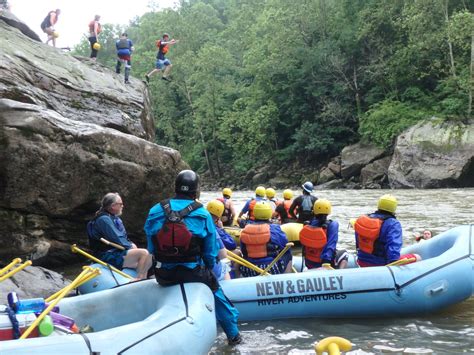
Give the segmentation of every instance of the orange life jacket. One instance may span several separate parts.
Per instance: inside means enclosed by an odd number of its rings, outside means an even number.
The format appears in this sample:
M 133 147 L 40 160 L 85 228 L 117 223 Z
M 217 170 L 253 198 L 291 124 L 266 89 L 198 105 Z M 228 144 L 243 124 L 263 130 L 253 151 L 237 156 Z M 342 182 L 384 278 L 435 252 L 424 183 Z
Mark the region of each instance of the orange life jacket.
M 97 21 L 93 20 L 89 23 L 89 31 L 90 33 L 94 33 L 95 26 L 95 22 Z M 101 31 L 101 27 L 100 23 L 97 22 L 98 27 L 97 28 L 97 33 L 98 35 Z
M 258 201 L 256 199 L 252 199 L 250 203 L 249 204 L 249 208 L 248 215 L 250 220 L 255 220 L 254 212 L 254 208 L 256 204 Z
M 271 239 L 270 228 L 270 224 L 247 224 L 243 230 L 241 231 L 240 240 L 245 244 L 248 256 L 254 259 L 264 258 L 268 256 L 268 245 Z
M 167 44 L 162 47 L 161 46 L 161 40 L 157 40 L 156 42 L 156 46 L 160 51 L 160 46 L 161 48 L 161 50 L 163 54 L 167 54 L 167 53 L 169 49 L 168 45 Z
M 321 263 L 321 254 L 323 250 L 327 243 L 327 235 L 326 231 L 327 227 L 326 225 L 322 227 L 317 227 L 306 225 L 300 230 L 299 239 L 304 248 L 303 249 L 304 257 L 309 260 L 317 263 Z
M 380 234 L 380 230 L 382 226 L 385 219 L 371 217 L 367 215 L 359 216 L 354 225 L 354 229 L 357 233 L 358 245 L 359 249 L 364 252 L 369 254 L 373 254 L 374 250 L 374 246 Z

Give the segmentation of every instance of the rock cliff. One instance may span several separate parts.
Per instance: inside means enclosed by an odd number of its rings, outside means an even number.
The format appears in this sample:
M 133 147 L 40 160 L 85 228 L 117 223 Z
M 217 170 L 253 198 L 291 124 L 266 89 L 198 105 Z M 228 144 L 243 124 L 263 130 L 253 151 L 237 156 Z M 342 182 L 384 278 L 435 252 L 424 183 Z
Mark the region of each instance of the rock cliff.
M 172 194 L 175 174 L 186 166 L 178 151 L 152 143 L 154 139 L 154 126 L 147 89 L 140 81 L 132 78 L 131 85 L 122 84 L 123 77 L 104 67 L 85 58 L 79 60 L 66 53 L 33 40 L 17 29 L 0 18 L 0 155 L 0 264 L 7 262 L 14 256 L 31 257 L 39 264 L 49 266 L 70 263 L 73 256 L 69 249 L 71 243 L 86 245 L 85 224 L 97 208 L 101 198 L 106 192 L 117 191 L 122 195 L 125 205 L 123 218 L 129 233 L 136 242 L 143 241 L 143 225 L 148 209 L 159 200 Z

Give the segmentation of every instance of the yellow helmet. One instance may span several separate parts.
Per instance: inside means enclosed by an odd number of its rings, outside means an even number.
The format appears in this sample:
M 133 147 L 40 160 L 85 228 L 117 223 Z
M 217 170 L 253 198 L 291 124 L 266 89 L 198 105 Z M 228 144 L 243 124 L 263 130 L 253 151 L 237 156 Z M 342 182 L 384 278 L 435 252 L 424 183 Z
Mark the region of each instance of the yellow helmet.
M 313 209 L 313 213 L 316 215 L 321 215 L 319 214 L 327 215 L 331 214 L 332 208 L 330 201 L 326 199 L 318 199 L 314 204 Z
M 255 191 L 256 196 L 265 197 L 266 191 L 265 187 L 261 186 L 258 186 Z
M 230 198 L 232 195 L 232 190 L 229 188 L 224 188 L 222 191 L 222 195 L 225 197 Z
M 224 211 L 224 205 L 221 201 L 217 200 L 213 200 L 209 202 L 206 207 L 209 212 L 210 213 L 215 216 L 219 218 L 221 217 Z
M 56 31 L 54 31 L 52 35 L 53 35 L 54 38 L 58 38 L 59 37 L 59 33 Z
M 291 200 L 293 197 L 293 191 L 289 189 L 287 189 L 283 191 L 283 198 L 286 200 Z
M 270 199 L 274 197 L 275 197 L 276 193 L 276 191 L 272 188 L 267 188 L 266 191 L 266 197 Z
M 259 201 L 255 204 L 254 208 L 253 213 L 256 220 L 268 220 L 271 218 L 273 211 L 269 203 L 265 201 Z
M 398 204 L 397 200 L 394 195 L 388 194 L 384 194 L 378 201 L 377 209 L 385 211 L 392 213 L 395 213 Z
M 93 49 L 99 51 L 101 49 L 101 45 L 97 42 L 93 44 Z

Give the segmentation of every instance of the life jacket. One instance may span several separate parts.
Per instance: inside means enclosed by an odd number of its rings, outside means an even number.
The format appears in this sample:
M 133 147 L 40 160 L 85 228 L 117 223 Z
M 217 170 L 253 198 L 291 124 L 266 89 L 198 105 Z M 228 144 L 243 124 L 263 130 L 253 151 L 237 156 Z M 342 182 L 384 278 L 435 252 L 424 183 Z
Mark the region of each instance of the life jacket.
M 361 215 L 356 221 L 354 225 L 354 229 L 357 233 L 357 237 L 359 250 L 368 254 L 375 254 L 375 252 L 379 237 L 381 228 L 385 220 L 389 218 L 393 218 L 392 216 L 376 217 L 371 217 L 367 215 Z
M 86 230 L 87 231 L 89 248 L 91 249 L 94 256 L 98 256 L 102 253 L 107 251 L 111 249 L 111 247 L 107 245 L 100 241 L 100 238 L 105 238 L 106 240 L 105 236 L 101 235 L 97 236 L 94 235 L 94 227 L 97 219 L 102 216 L 104 215 L 108 215 L 107 213 L 103 212 L 102 212 L 95 217 L 87 223 Z
M 129 40 L 127 39 L 119 39 L 117 46 L 118 50 L 123 49 L 129 49 L 130 45 L 129 47 Z
M 255 199 L 253 197 L 249 204 L 249 208 L 248 215 L 250 220 L 255 220 L 254 211 L 255 206 L 258 201 Z
M 89 23 L 89 31 L 90 33 L 94 33 L 95 23 L 97 21 L 93 20 Z M 99 22 L 97 22 L 98 27 L 97 28 L 97 34 L 101 33 L 101 26 Z
M 281 200 L 277 202 L 277 206 L 283 206 L 284 209 L 286 213 L 286 216 L 285 216 L 280 213 L 279 216 L 280 220 L 287 219 L 291 218 L 289 211 L 293 201 L 291 200 Z
M 196 262 L 201 253 L 203 239 L 198 237 L 194 237 L 187 227 L 183 220 L 188 214 L 202 206 L 200 202 L 195 201 L 180 211 L 171 211 L 170 200 L 161 201 L 160 203 L 165 213 L 166 220 L 162 227 L 154 237 L 152 241 L 155 248 L 155 258 L 159 261 L 164 263 Z
M 271 242 L 270 224 L 247 224 L 241 232 L 240 239 L 246 246 L 246 255 L 243 255 L 255 259 L 264 258 L 268 256 L 274 256 L 275 247 Z
M 42 29 L 43 28 L 47 28 L 52 26 L 57 23 L 57 19 L 58 19 L 57 15 L 55 11 L 50 11 L 44 19 L 41 24 Z M 51 14 L 54 13 L 52 21 L 51 18 Z
M 231 211 L 226 202 L 227 202 L 227 199 L 223 197 L 219 197 L 221 198 L 217 198 L 217 200 L 222 202 L 224 205 L 224 211 L 222 217 L 225 217 L 225 222 L 232 222 L 230 219 L 231 215 Z
M 157 40 L 156 42 L 156 46 L 163 54 L 167 54 L 167 53 L 169 49 L 168 45 L 166 44 L 167 45 L 162 45 L 161 42 L 162 42 L 161 40 Z
M 303 254 L 305 258 L 309 260 L 317 263 L 321 263 L 321 254 L 323 250 L 327 243 L 327 228 L 330 222 L 329 220 L 328 223 L 323 224 L 321 227 L 316 227 L 309 225 L 305 225 L 301 230 L 299 236 L 300 243 L 303 245 Z

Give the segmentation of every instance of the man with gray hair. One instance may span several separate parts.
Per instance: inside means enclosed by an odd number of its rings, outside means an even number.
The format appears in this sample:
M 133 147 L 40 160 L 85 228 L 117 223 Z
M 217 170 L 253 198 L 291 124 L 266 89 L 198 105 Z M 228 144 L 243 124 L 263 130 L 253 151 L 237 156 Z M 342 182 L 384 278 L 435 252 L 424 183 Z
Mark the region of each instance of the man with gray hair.
M 100 209 L 96 213 L 95 218 L 88 223 L 87 228 L 90 246 L 95 256 L 105 262 L 119 269 L 126 268 L 133 268 L 137 270 L 137 280 L 146 279 L 148 271 L 152 265 L 152 257 L 146 249 L 139 248 L 129 239 L 126 231 L 120 216 L 122 213 L 124 205 L 122 199 L 118 193 L 107 193 L 102 200 Z M 104 239 L 117 245 L 117 248 L 100 241 Z

